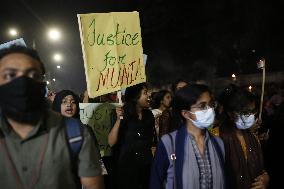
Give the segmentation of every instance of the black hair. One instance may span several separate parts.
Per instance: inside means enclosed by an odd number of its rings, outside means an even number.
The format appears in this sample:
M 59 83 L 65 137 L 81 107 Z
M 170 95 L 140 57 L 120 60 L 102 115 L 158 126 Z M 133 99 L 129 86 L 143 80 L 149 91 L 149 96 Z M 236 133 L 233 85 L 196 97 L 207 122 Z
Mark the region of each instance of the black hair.
M 174 94 L 175 94 L 177 87 L 177 85 L 181 82 L 188 83 L 188 82 L 182 79 L 178 79 L 172 84 L 171 89 L 173 93 Z
M 235 88 L 227 89 L 226 89 L 222 95 L 222 99 L 219 100 L 221 101 L 225 112 L 240 112 L 242 111 L 251 104 L 251 103 L 256 102 L 256 97 L 250 92 L 246 90 L 242 89 L 238 87 L 233 87 Z
M 79 96 L 77 95 L 73 92 L 69 90 L 63 90 L 57 93 L 56 94 L 56 95 L 52 104 L 52 109 L 57 112 L 61 114 L 61 107 L 62 101 L 66 96 L 71 95 L 72 95 L 73 99 L 75 100 L 76 106 L 76 111 L 73 117 L 76 118 L 80 119 L 79 111 L 80 107 L 79 109 Z
M 248 106 L 254 102 L 256 102 L 256 97 L 250 92 L 246 90 L 236 86 L 230 86 L 224 90 L 219 99 L 220 102 L 223 107 L 223 111 L 222 113 L 220 123 L 221 121 L 221 128 L 222 130 L 226 129 L 226 132 L 234 128 L 235 128 L 234 118 L 233 114 L 234 112 L 239 113 L 240 113 L 245 110 Z
M 173 121 L 172 125 L 173 123 L 177 128 L 179 123 L 184 121 L 184 119 L 181 115 L 181 111 L 184 110 L 190 110 L 192 105 L 194 105 L 198 100 L 203 93 L 208 92 L 210 95 L 211 97 L 211 92 L 207 85 L 200 84 L 193 84 L 189 86 L 186 86 L 177 91 L 174 97 L 173 102 L 173 113 L 174 117 Z
M 24 54 L 38 61 L 39 62 L 42 73 L 43 76 L 45 73 L 45 69 L 44 65 L 39 56 L 36 50 L 23 46 L 17 45 L 13 45 L 7 48 L 0 49 L 0 60 L 6 56 L 13 53 L 17 53 Z
M 152 108 L 155 109 L 159 108 L 162 100 L 164 99 L 165 95 L 169 93 L 170 94 L 172 93 L 168 90 L 161 90 L 157 92 L 153 95 L 152 104 Z
M 124 99 L 125 99 L 124 109 L 126 117 L 130 118 L 134 118 L 138 117 L 136 106 L 138 101 L 141 96 L 141 91 L 146 88 L 147 90 L 147 86 L 146 83 L 142 83 L 126 88 Z

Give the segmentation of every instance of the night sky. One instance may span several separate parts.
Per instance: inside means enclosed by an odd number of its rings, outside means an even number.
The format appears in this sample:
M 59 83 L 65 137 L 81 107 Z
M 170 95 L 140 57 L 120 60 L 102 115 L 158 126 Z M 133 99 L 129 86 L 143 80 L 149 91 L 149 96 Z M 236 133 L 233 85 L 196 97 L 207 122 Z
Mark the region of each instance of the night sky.
M 36 42 L 36 47 L 46 66 L 51 78 L 56 77 L 55 89 L 71 89 L 80 94 L 86 87 L 81 46 L 77 18 L 77 14 L 84 13 L 131 11 L 139 11 L 140 15 L 144 53 L 148 55 L 146 71 L 148 81 L 154 85 L 164 84 L 173 81 L 178 78 L 183 78 L 189 80 L 205 79 L 209 80 L 215 77 L 230 77 L 232 73 L 240 74 L 257 73 L 256 64 L 257 60 L 263 57 L 267 60 L 267 70 L 271 72 L 284 70 L 284 49 L 283 45 L 284 39 L 284 18 L 283 3 L 266 0 L 202 0 L 190 1 L 186 4 L 182 1 L 156 0 L 91 0 L 74 1 L 60 0 L 55 1 L 35 0 L 12 0 L 8 1 L 1 1 L 0 12 L 0 44 L 12 40 L 7 34 L 8 27 L 17 27 L 20 31 L 20 36 L 24 38 L 28 45 L 32 47 L 32 40 Z M 46 38 L 47 27 L 58 26 L 63 31 L 63 39 L 58 43 L 52 43 Z M 52 54 L 56 51 L 62 52 L 64 59 L 61 64 L 62 69 L 56 69 L 56 64 L 52 59 Z

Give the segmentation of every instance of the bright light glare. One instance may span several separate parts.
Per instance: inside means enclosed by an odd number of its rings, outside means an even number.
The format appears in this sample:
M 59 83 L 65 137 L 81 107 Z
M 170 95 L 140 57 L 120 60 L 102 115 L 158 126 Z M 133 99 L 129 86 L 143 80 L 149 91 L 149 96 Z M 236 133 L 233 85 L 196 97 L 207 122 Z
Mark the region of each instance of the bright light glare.
M 54 83 L 56 80 L 54 77 L 53 79 Z
M 48 33 L 49 38 L 54 41 L 58 41 L 61 37 L 61 34 L 59 30 L 54 28 L 52 29 L 50 29 Z
M 56 55 L 55 53 L 53 57 L 55 61 L 60 62 L 62 59 L 62 55 L 58 53 L 56 53 Z
M 57 65 L 57 69 L 60 69 L 62 67 L 59 65 Z
M 18 31 L 16 29 L 12 28 L 9 30 L 9 35 L 13 36 L 14 37 L 18 35 Z

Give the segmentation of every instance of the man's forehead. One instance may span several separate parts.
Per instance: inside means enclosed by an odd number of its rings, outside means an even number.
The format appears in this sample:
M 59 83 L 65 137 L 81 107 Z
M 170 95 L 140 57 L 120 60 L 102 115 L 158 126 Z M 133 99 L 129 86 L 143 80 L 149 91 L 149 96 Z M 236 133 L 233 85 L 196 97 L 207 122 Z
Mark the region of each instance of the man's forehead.
M 40 62 L 35 59 L 25 54 L 21 53 L 12 53 L 5 56 L 1 59 L 0 60 L 0 68 L 4 69 L 7 68 L 11 67 L 16 68 L 34 68 L 40 70 Z

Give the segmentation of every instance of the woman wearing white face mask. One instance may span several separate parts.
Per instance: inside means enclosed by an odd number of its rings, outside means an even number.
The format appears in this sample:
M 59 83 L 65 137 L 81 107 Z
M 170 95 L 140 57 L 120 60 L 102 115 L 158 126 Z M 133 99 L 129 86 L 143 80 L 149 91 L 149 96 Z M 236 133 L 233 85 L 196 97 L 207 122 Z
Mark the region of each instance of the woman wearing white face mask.
M 224 157 L 224 144 L 220 138 L 212 136 L 207 130 L 208 127 L 213 124 L 215 115 L 210 92 L 207 86 L 196 84 L 184 87 L 177 92 L 173 101 L 173 110 L 175 119 L 172 124 L 179 124 L 180 128 L 178 130 L 163 136 L 157 147 L 151 173 L 150 189 L 161 189 L 159 188 L 172 189 L 176 188 L 181 189 L 221 189 L 225 188 L 225 181 L 223 169 Z
M 225 165 L 226 174 L 228 177 L 228 188 L 233 189 L 265 189 L 267 186 L 269 181 L 269 177 L 266 171 L 264 170 L 262 150 L 258 140 L 255 135 L 251 133 L 250 128 L 256 123 L 256 115 L 255 98 L 252 93 L 238 88 L 229 89 L 224 92 L 220 100 L 224 111 L 223 119 L 221 122 L 220 127 L 216 133 L 223 139 L 225 146 L 226 161 Z

